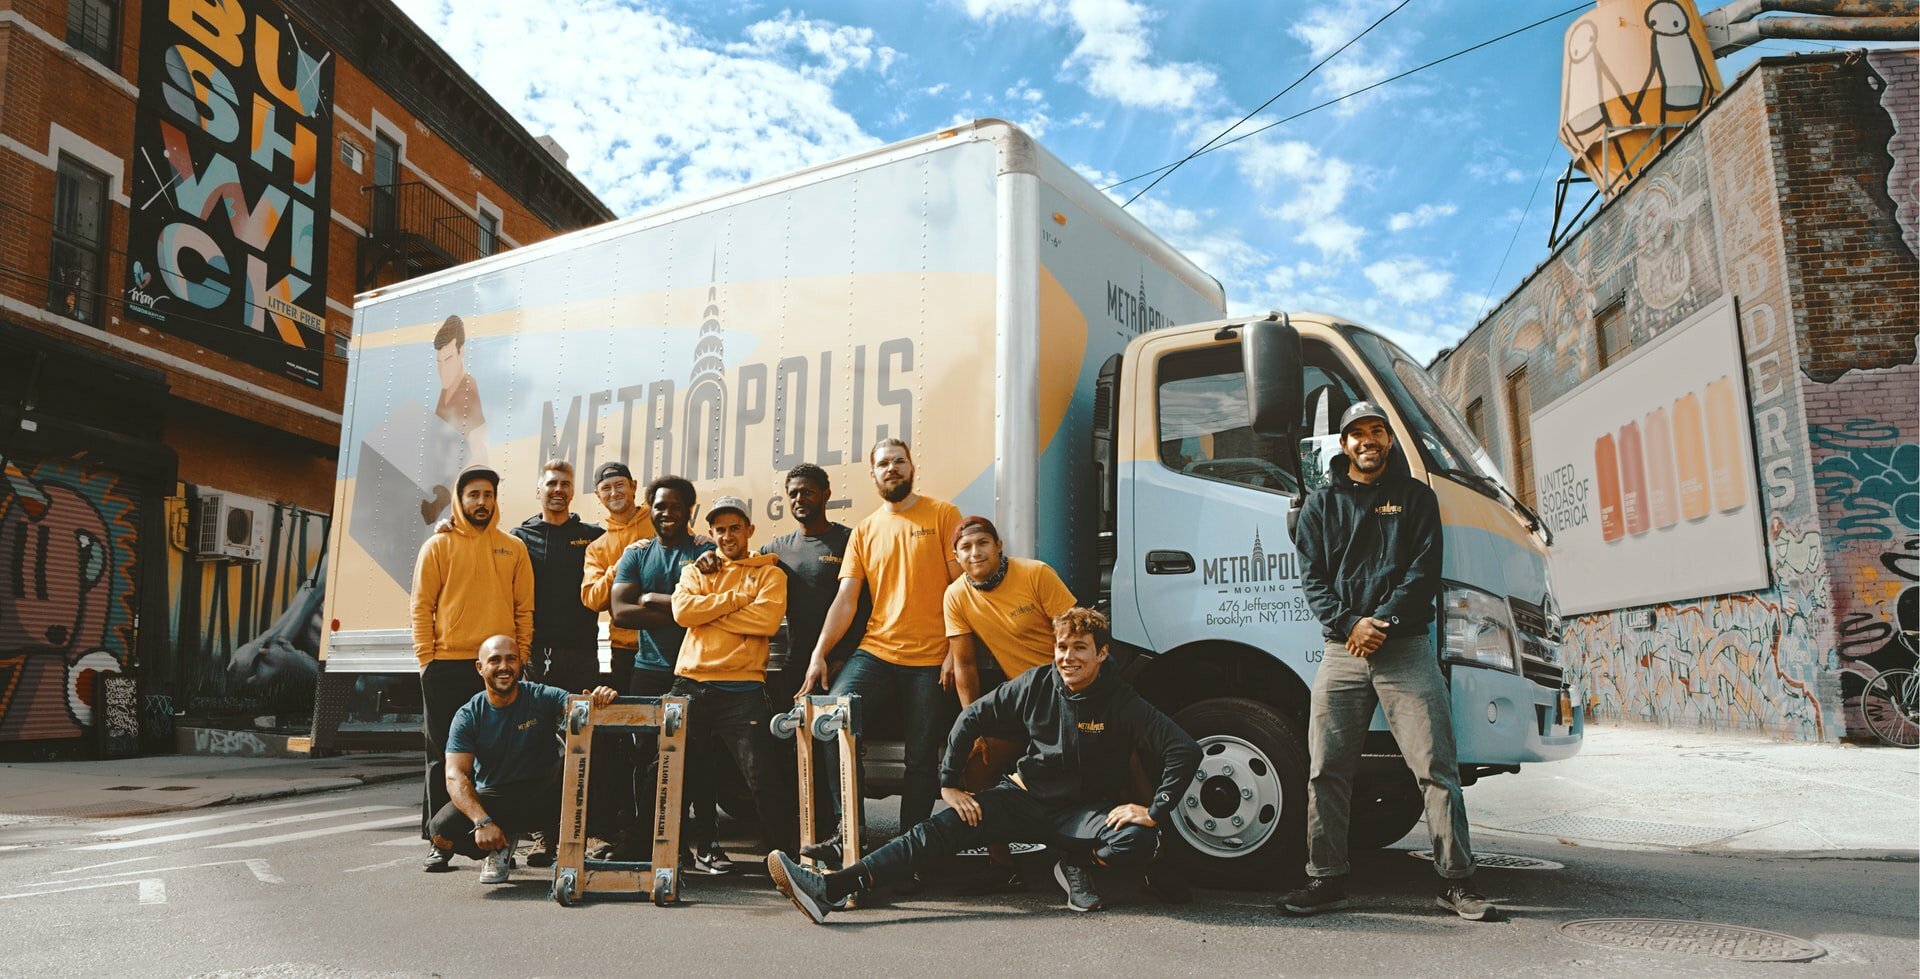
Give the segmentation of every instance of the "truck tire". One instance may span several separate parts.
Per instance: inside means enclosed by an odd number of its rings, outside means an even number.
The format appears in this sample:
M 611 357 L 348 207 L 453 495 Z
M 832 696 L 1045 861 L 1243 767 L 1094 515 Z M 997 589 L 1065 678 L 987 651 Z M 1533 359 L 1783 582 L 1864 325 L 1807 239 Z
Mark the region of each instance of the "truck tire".
M 1404 838 L 1421 820 L 1424 810 L 1424 802 L 1413 776 L 1404 768 L 1389 775 L 1371 776 L 1357 781 L 1353 791 L 1349 830 L 1349 847 L 1354 850 L 1386 848 Z
M 1173 830 L 1165 837 L 1194 883 L 1204 886 L 1234 888 L 1273 887 L 1277 877 L 1293 877 L 1305 861 L 1306 784 L 1309 770 L 1305 739 L 1289 719 L 1267 704 L 1244 698 L 1221 698 L 1199 702 L 1180 711 L 1173 719 L 1201 744 L 1202 760 L 1195 777 L 1176 802 Z

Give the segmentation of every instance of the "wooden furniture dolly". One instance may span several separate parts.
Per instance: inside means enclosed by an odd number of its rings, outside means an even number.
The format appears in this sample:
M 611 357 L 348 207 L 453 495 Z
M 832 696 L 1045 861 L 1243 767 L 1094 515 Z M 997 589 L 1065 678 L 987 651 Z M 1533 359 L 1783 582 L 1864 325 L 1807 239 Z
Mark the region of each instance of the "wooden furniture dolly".
M 821 815 L 814 811 L 814 741 L 838 741 L 841 817 L 838 829 L 842 848 L 842 867 L 849 866 L 861 859 L 862 796 L 859 781 L 858 741 L 860 732 L 859 695 L 833 696 L 812 695 L 800 699 L 790 711 L 772 716 L 768 727 L 777 738 L 794 739 L 798 778 L 799 845 L 802 851 L 820 840 L 817 823 Z M 810 736 L 796 737 L 803 730 Z M 809 866 L 814 862 L 801 858 Z
M 678 900 L 680 833 L 682 817 L 682 778 L 686 757 L 688 697 L 680 696 L 654 697 L 619 697 L 604 707 L 593 707 L 590 696 L 571 696 L 564 720 L 565 733 L 560 824 L 551 897 L 564 907 L 590 892 L 650 896 L 654 904 L 663 907 Z M 586 821 L 592 740 L 595 731 L 658 732 L 658 764 L 655 781 L 651 861 L 590 860 L 586 856 Z

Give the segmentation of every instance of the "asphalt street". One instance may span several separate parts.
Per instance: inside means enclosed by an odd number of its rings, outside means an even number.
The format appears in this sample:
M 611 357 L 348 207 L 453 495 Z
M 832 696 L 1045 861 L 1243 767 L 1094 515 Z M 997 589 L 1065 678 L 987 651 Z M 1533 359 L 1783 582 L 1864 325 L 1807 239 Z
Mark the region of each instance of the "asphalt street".
M 1102 878 L 1108 911 L 1080 915 L 1066 910 L 1043 865 L 1034 865 L 1028 894 L 960 898 L 944 880 L 917 897 L 884 899 L 814 926 L 773 889 L 750 856 L 732 878 L 689 877 L 678 907 L 599 899 L 565 910 L 548 899 L 550 872 L 519 869 L 510 885 L 482 886 L 474 863 L 459 859 L 455 874 L 420 873 L 416 785 L 404 781 L 257 804 L 117 820 L 24 820 L 0 827 L 0 974 L 8 976 L 599 976 L 663 971 L 693 975 L 898 975 L 930 969 L 992 975 L 1648 975 L 1827 974 L 1913 976 L 1920 961 L 1916 904 L 1920 867 L 1909 860 L 1766 857 L 1573 846 L 1547 838 L 1488 833 L 1476 842 L 1482 854 L 1546 861 L 1543 870 L 1484 866 L 1476 881 L 1505 911 L 1497 923 L 1462 922 L 1433 907 L 1434 876 L 1411 852 L 1425 845 L 1420 834 L 1356 861 L 1354 910 L 1305 920 L 1275 916 L 1269 893 L 1201 891 L 1191 905 L 1160 905 L 1133 881 Z M 1641 927 L 1665 951 L 1597 945 L 1570 938 L 1561 925 L 1591 918 L 1658 918 L 1765 929 L 1812 943 L 1825 953 L 1807 962 L 1756 964 L 1672 950 L 1660 925 Z M 1760 947 L 1721 939 L 1722 950 Z M 884 824 L 892 804 L 872 807 Z

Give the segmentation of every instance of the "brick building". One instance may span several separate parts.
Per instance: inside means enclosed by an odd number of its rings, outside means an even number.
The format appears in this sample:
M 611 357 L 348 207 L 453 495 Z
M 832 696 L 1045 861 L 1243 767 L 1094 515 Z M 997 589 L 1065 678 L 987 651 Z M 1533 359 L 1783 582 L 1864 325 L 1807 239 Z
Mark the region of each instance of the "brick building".
M 1570 447 L 1537 443 L 1534 428 L 1614 374 L 1659 368 L 1668 331 L 1728 300 L 1737 324 L 1733 377 L 1744 374 L 1746 460 L 1756 508 L 1749 512 L 1764 585 L 1725 593 L 1593 609 L 1567 620 L 1569 673 L 1598 715 L 1677 726 L 1753 729 L 1812 741 L 1864 736 L 1858 694 L 1876 672 L 1915 660 L 1899 630 L 1913 630 L 1920 566 L 1920 369 L 1915 360 L 1920 313 L 1920 205 L 1916 50 L 1910 48 L 1763 59 L 1745 72 L 1657 158 L 1430 369 L 1522 495 L 1564 524 L 1585 521 L 1560 473 L 1537 463 Z M 1686 575 L 1710 575 L 1736 557 L 1709 546 L 1685 553 Z M 1613 455 L 1610 433 L 1572 447 L 1599 471 Z M 1642 479 L 1638 470 L 1604 474 L 1592 495 L 1605 496 L 1609 481 Z M 1612 529 L 1609 546 L 1630 547 L 1643 528 Z M 1636 467 L 1641 426 L 1632 429 Z M 1664 409 L 1643 417 L 1665 424 Z
M 275 696 L 296 701 L 310 668 L 283 657 L 236 664 L 232 655 L 289 609 L 322 558 L 340 426 L 353 295 L 366 289 L 610 219 L 611 212 L 568 171 L 557 145 L 528 133 L 388 0 L 0 0 L 0 464 L 0 751 L 70 750 L 90 724 L 94 675 L 133 672 L 156 710 L 257 709 Z

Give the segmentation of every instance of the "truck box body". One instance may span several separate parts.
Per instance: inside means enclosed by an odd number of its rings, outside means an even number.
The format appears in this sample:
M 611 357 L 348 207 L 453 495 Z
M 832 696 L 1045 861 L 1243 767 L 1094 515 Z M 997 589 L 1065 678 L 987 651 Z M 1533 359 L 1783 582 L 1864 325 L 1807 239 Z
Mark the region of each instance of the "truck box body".
M 825 466 L 834 481 L 834 519 L 850 525 L 877 506 L 864 455 L 877 438 L 900 436 L 913 444 L 920 490 L 997 520 L 1013 554 L 1035 554 L 1055 565 L 1080 596 L 1097 589 L 1092 520 L 1076 503 L 1095 493 L 1085 433 L 1099 364 L 1144 330 L 1220 317 L 1225 303 L 1217 283 L 1016 129 L 989 119 L 712 198 L 586 230 L 365 295 L 357 302 L 328 588 L 327 672 L 409 672 L 414 668 L 406 609 L 416 551 L 450 503 L 452 475 L 479 460 L 499 470 L 502 527 L 537 513 L 533 487 L 548 457 L 575 464 L 584 518 L 599 510 L 587 496 L 596 464 L 625 460 L 640 484 L 669 472 L 693 479 L 703 500 L 730 493 L 753 502 L 758 542 L 792 530 L 780 492 L 783 473 L 802 460 Z M 457 316 L 465 342 L 434 345 Z

